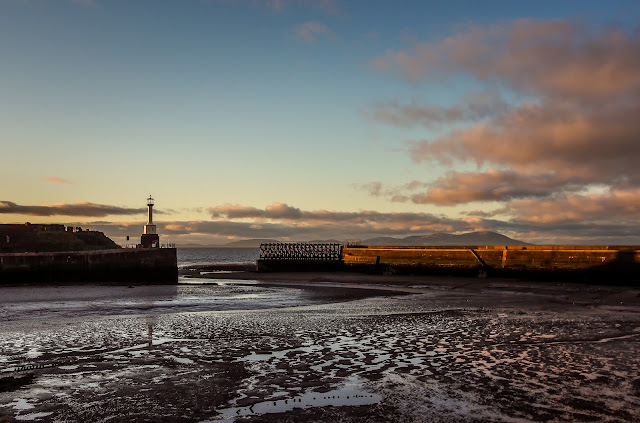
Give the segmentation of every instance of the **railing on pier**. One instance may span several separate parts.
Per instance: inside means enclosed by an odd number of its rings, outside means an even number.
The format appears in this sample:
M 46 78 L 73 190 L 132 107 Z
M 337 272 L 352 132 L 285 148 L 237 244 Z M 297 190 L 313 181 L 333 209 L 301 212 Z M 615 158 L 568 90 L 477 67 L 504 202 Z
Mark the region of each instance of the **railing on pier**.
M 339 262 L 342 258 L 342 244 L 338 243 L 262 243 L 260 246 L 260 260 L 318 260 L 329 261 L 334 260 Z

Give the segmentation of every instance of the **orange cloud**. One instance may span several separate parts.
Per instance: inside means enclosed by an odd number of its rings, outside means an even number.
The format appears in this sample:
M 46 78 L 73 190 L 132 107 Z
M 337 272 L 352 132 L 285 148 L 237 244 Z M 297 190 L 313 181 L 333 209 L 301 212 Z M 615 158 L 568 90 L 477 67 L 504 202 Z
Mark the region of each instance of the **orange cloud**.
M 538 209 L 535 205 L 555 211 L 554 202 L 569 207 L 569 199 L 580 202 L 610 204 L 611 197 L 595 195 L 588 201 L 579 194 L 595 185 L 607 187 L 617 193 L 640 188 L 640 121 L 637 117 L 640 109 L 640 34 L 613 27 L 597 30 L 570 21 L 554 20 L 544 21 L 517 20 L 483 27 L 470 25 L 461 32 L 438 42 L 414 44 L 411 49 L 390 52 L 376 59 L 375 65 L 386 71 L 397 71 L 413 81 L 433 81 L 433 77 L 444 78 L 466 75 L 494 87 L 498 86 L 511 93 L 512 103 L 508 105 L 500 95 L 473 96 L 469 94 L 456 105 L 449 107 L 411 104 L 387 103 L 377 107 L 372 115 L 379 121 L 400 126 L 420 125 L 432 128 L 441 123 L 459 123 L 454 129 L 429 139 L 407 141 L 407 151 L 416 163 L 434 162 L 453 167 L 463 163 L 475 163 L 477 171 L 451 172 L 423 185 L 398 187 L 385 190 L 379 187 L 374 195 L 403 199 L 410 198 L 414 203 L 450 206 L 480 201 L 509 202 L 515 223 L 519 215 L 528 222 L 553 223 L 553 212 L 530 217 L 525 211 Z M 608 210 L 600 209 L 604 219 L 618 213 L 618 208 Z M 558 207 L 558 214 L 576 218 L 568 210 Z M 516 200 L 526 201 L 527 207 L 517 207 Z
M 523 199 L 508 203 L 501 213 L 514 216 L 514 221 L 532 223 L 562 223 L 579 221 L 595 225 L 599 224 L 626 221 L 630 223 L 632 227 L 638 225 L 633 223 L 640 220 L 640 188 L 625 190 L 618 190 L 602 194 L 578 194 L 564 195 L 542 200 Z
M 58 177 L 54 176 L 49 176 L 44 178 L 42 178 L 46 181 L 63 184 L 69 184 L 73 183 L 72 181 Z
M 637 141 L 640 137 L 640 121 L 636 118 L 640 97 L 637 104 L 605 105 L 597 109 L 584 110 L 577 106 L 550 102 L 513 107 L 493 121 L 454 131 L 433 141 L 427 140 L 409 143 L 409 150 L 413 159 L 417 161 L 434 160 L 446 163 L 457 161 L 473 161 L 479 164 L 492 163 L 526 171 L 541 172 L 567 168 L 585 175 L 591 174 L 593 179 L 613 177 L 621 172 L 637 175 L 639 171 L 635 164 L 640 156 Z

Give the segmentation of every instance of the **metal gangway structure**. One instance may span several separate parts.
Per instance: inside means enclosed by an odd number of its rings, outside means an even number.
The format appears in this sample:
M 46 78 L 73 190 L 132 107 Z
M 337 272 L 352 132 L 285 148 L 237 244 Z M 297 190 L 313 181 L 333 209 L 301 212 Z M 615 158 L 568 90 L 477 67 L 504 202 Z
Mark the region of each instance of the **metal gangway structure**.
M 329 242 L 325 243 L 279 242 L 275 243 L 262 243 L 260 246 L 260 260 L 264 261 L 273 260 L 291 260 L 314 261 L 338 261 L 342 260 L 342 244 Z

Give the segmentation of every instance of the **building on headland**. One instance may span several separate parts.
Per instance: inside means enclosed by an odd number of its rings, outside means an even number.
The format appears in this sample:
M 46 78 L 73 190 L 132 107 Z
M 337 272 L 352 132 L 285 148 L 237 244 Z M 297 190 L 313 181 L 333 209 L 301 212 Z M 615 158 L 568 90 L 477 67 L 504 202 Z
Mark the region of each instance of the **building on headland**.
M 0 228 L 8 230 L 12 229 L 15 230 L 31 232 L 65 232 L 65 226 L 61 224 L 34 224 L 27 222 L 23 224 L 0 224 Z
M 154 200 L 151 196 L 147 199 L 148 213 L 148 223 L 144 227 L 144 231 L 141 237 L 141 242 L 139 247 L 144 248 L 160 248 L 159 237 L 157 231 L 157 226 L 153 222 L 153 212 Z
M 101 232 L 72 226 L 66 226 L 62 224 L 33 224 L 28 222 L 23 224 L 0 224 L 0 253 L 8 253 L 41 252 L 116 249 L 121 248 Z

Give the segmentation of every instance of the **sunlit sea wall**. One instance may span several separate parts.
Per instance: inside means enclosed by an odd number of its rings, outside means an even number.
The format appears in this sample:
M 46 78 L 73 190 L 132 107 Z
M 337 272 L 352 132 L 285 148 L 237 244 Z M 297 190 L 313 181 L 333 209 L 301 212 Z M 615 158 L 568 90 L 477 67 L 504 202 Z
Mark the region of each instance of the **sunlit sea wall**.
M 500 274 L 525 274 L 538 275 L 559 273 L 581 277 L 590 276 L 598 278 L 614 275 L 625 278 L 636 278 L 640 269 L 640 246 L 559 246 L 449 246 L 417 247 L 371 246 L 344 247 L 342 255 L 346 268 L 361 269 L 408 271 L 436 271 L 447 272 L 457 270 L 471 272 L 485 271 Z

